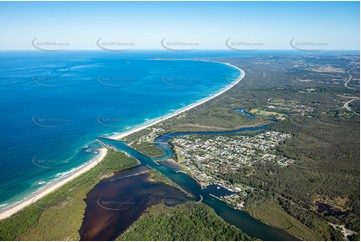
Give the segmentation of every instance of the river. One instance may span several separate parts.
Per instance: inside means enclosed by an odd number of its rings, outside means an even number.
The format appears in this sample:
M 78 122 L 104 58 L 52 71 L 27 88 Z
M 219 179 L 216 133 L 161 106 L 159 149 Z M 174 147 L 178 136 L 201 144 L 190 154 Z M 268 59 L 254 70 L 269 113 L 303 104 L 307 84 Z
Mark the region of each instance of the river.
M 125 142 L 104 138 L 99 139 L 107 145 L 115 148 L 116 150 L 124 152 L 133 157 L 141 162 L 141 166 L 148 166 L 157 170 L 169 178 L 180 186 L 185 190 L 194 196 L 194 198 L 187 198 L 191 200 L 198 200 L 202 199 L 203 203 L 213 208 L 217 214 L 223 218 L 227 222 L 234 225 L 250 236 L 263 240 L 298 240 L 297 238 L 280 229 L 275 228 L 265 224 L 253 218 L 247 213 L 243 211 L 235 209 L 224 202 L 211 196 L 211 194 L 218 195 L 222 195 L 227 193 L 227 189 L 216 189 L 210 186 L 204 189 L 191 177 L 183 172 L 179 172 L 179 167 L 169 162 L 165 162 L 165 160 L 173 156 L 174 151 L 168 143 L 169 140 L 175 137 L 194 134 L 201 135 L 219 135 L 234 134 L 249 131 L 258 131 L 266 129 L 269 125 L 262 125 L 262 126 L 242 128 L 240 129 L 228 131 L 213 131 L 191 132 L 185 132 L 167 133 L 157 137 L 154 141 L 155 145 L 160 147 L 164 150 L 164 154 L 162 157 L 154 158 L 149 157 L 131 148 Z M 108 188 L 103 187 L 104 191 L 109 190 Z M 88 197 L 92 195 L 92 192 L 89 192 Z M 135 175 L 133 179 L 139 179 Z M 88 219 L 86 215 L 84 221 Z M 101 239 L 101 237 L 97 237 L 97 239 Z

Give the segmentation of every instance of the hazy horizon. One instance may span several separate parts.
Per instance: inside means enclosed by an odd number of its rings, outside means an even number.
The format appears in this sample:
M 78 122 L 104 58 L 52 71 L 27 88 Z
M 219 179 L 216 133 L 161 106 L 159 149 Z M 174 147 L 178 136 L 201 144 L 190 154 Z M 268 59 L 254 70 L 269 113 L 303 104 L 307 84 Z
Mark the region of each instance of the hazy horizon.
M 146 50 L 169 49 L 178 51 L 193 50 L 286 50 L 299 49 L 322 50 L 352 50 L 359 51 L 360 39 L 359 2 L 0 2 L 0 31 L 2 35 L 0 42 L 0 50 L 33 50 L 37 47 L 72 50 L 93 50 L 97 49 L 126 50 Z

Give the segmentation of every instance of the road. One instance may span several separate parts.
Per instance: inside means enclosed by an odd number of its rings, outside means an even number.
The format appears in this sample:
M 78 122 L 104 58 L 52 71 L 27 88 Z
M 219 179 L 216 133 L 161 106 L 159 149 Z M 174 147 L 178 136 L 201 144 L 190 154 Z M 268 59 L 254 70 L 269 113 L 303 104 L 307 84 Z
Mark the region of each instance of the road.
M 353 77 L 350 73 L 350 71 L 347 71 L 348 75 L 349 75 L 348 79 L 344 84 L 345 87 L 352 90 L 359 90 L 355 88 L 353 88 L 348 86 L 348 84 L 352 79 Z M 352 68 L 351 72 L 353 70 Z

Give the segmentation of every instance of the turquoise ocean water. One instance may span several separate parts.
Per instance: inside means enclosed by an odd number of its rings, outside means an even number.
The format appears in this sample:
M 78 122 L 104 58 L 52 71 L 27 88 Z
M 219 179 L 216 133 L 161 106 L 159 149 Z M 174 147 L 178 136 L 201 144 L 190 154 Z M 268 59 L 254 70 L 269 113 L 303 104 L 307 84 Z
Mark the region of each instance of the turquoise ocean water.
M 78 167 L 97 155 L 96 147 L 100 147 L 94 140 L 101 135 L 108 135 L 128 130 L 193 103 L 214 94 L 234 81 L 241 74 L 238 70 L 229 66 L 217 63 L 183 60 L 159 60 L 159 58 L 177 58 L 179 55 L 160 52 L 109 53 L 98 51 L 73 51 L 52 53 L 31 51 L 0 51 L 0 128 L 1 155 L 0 162 L 0 210 L 23 199 L 51 182 L 62 178 Z M 204 53 L 194 56 L 188 54 L 180 56 L 184 58 L 205 57 Z

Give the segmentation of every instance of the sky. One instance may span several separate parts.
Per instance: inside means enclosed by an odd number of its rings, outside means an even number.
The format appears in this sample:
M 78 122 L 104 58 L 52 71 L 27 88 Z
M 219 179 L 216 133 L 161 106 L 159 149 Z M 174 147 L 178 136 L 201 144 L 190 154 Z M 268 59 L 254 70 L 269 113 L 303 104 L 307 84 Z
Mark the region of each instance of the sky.
M 225 49 L 230 48 L 271 49 L 315 48 L 334 50 L 359 50 L 360 42 L 360 2 L 0 2 L 0 50 L 32 50 L 36 47 L 55 48 L 61 46 L 67 49 L 97 49 L 101 48 L 138 49 L 160 49 L 164 48 L 181 49 Z M 44 46 L 45 42 L 57 43 L 55 47 Z

